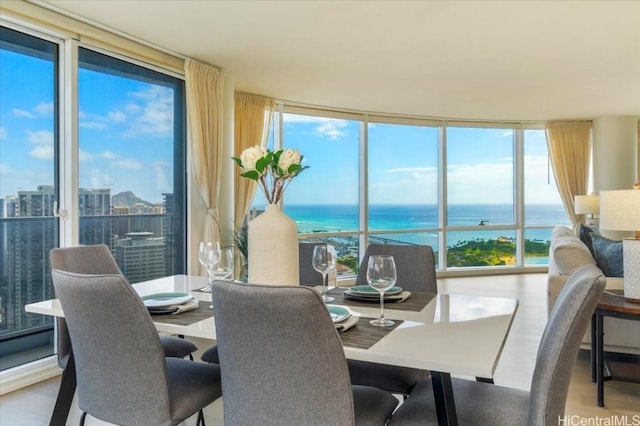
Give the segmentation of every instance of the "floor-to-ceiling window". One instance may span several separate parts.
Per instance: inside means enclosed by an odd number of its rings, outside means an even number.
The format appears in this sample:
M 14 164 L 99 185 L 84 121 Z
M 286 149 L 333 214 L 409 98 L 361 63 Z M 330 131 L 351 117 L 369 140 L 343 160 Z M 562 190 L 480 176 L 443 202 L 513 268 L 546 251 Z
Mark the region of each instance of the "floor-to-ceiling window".
M 284 147 L 299 149 L 304 156 L 304 162 L 309 168 L 299 175 L 288 189 L 285 196 L 284 211 L 296 221 L 301 238 L 312 241 L 322 240 L 332 243 L 336 248 L 339 260 L 338 275 L 351 275 L 357 266 L 360 222 L 358 205 L 359 193 L 359 151 L 361 136 L 361 121 L 351 119 L 347 116 L 343 117 L 320 116 L 295 113 L 284 113 L 282 117 L 282 139 Z
M 556 186 L 555 178 L 550 165 L 544 129 L 525 129 L 523 133 L 524 194 L 524 240 L 525 244 L 524 253 L 524 263 L 531 265 L 548 264 L 548 242 L 551 238 L 551 233 L 554 226 L 558 224 L 569 225 L 569 221 Z
M 514 130 L 509 128 L 484 127 L 467 125 L 461 126 L 450 125 L 446 127 L 446 219 L 447 231 L 445 235 L 447 251 L 446 265 L 448 268 L 463 267 L 516 265 L 516 252 L 514 170 L 515 155 Z
M 103 243 L 108 245 L 123 272 L 132 282 L 184 272 L 186 263 L 186 139 L 184 121 L 184 83 L 181 77 L 112 53 L 94 51 L 72 39 L 56 38 L 29 29 L 0 27 L 0 264 L 0 370 L 53 354 L 53 318 L 26 313 L 23 305 L 53 297 L 53 289 L 50 276 L 49 251 L 56 246 Z
M 78 181 L 80 244 L 107 244 L 111 249 L 121 269 L 131 282 L 171 275 L 183 270 L 184 262 L 184 174 L 183 81 L 177 78 L 87 49 L 81 48 L 79 54 L 78 87 L 79 121 L 79 177 Z
M 440 270 L 546 265 L 551 229 L 556 225 L 569 223 L 548 166 L 545 134 L 541 123 L 452 122 L 432 120 L 313 110 L 284 105 L 282 117 L 275 119 L 275 141 L 271 147 L 299 148 L 305 157 L 304 164 L 311 167 L 298 177 L 284 195 L 285 212 L 297 222 L 301 239 L 328 241 L 339 247 L 342 263 L 340 274 L 349 275 L 357 271 L 357 259 L 369 242 L 416 244 L 429 244 L 434 248 Z M 265 202 L 258 195 L 253 206 L 259 209 Z
M 56 144 L 58 137 L 56 114 L 58 105 L 57 96 L 58 44 L 0 26 L 0 156 L 0 370 L 53 353 L 53 318 L 25 313 L 23 305 L 53 297 L 47 252 L 58 245 L 58 220 L 54 215 L 54 202 L 57 196 L 56 161 Z

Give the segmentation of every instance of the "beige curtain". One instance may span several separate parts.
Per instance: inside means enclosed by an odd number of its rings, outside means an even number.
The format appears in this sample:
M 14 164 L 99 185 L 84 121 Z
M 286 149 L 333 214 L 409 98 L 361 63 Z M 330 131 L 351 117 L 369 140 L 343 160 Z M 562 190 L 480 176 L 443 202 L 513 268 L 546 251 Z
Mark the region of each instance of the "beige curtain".
M 187 58 L 185 62 L 185 75 L 190 157 L 191 172 L 198 190 L 201 195 L 207 210 L 204 227 L 201 233 L 203 241 L 220 241 L 220 233 L 218 215 L 218 202 L 221 183 L 221 171 L 223 144 L 223 95 L 224 73 L 215 67 Z
M 573 225 L 579 222 L 581 216 L 575 214 L 574 201 L 574 195 L 586 195 L 588 188 L 588 178 L 591 147 L 591 133 L 592 123 L 585 121 L 574 122 L 560 121 L 558 122 L 546 122 L 546 135 L 548 150 L 556 183 L 566 211 Z
M 235 96 L 234 123 L 234 156 L 239 157 L 246 148 L 256 145 L 266 146 L 275 104 L 275 100 L 265 97 L 236 91 Z M 235 181 L 234 195 L 235 199 L 234 222 L 235 229 L 239 229 L 242 225 L 255 194 L 258 185 L 255 181 L 240 177 L 241 168 L 235 167 Z

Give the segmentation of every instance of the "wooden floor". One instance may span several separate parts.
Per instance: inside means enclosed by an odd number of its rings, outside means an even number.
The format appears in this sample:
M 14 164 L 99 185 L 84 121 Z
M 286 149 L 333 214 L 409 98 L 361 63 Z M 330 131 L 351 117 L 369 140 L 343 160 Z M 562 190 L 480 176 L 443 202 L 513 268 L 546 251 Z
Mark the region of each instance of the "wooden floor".
M 538 343 L 546 322 L 546 274 L 518 275 L 439 279 L 440 292 L 516 297 L 520 300 L 519 308 L 495 375 L 496 384 L 526 389 L 530 386 Z M 569 392 L 566 409 L 567 416 L 578 416 L 563 424 L 640 424 L 640 384 L 617 382 L 605 382 L 605 407 L 599 407 L 595 404 L 596 392 L 595 384 L 590 381 L 589 353 L 582 351 L 576 363 Z M 59 379 L 55 378 L 0 397 L 0 425 L 23 426 L 47 425 L 57 392 Z M 223 425 L 222 400 L 217 400 L 204 411 L 207 426 Z M 81 413 L 75 404 L 67 425 L 77 425 Z M 204 350 L 212 343 L 204 340 L 194 340 Z M 105 424 L 88 416 L 86 425 Z M 195 417 L 186 421 L 185 425 L 195 425 Z

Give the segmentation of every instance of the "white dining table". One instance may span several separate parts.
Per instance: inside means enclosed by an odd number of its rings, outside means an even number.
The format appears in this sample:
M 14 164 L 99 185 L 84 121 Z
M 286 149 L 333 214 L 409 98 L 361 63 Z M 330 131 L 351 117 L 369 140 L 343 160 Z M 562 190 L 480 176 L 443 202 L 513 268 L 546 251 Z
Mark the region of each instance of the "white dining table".
M 419 311 L 403 310 L 400 303 L 385 303 L 385 318 L 401 321 L 399 325 L 367 349 L 343 346 L 346 358 L 407 367 L 431 370 L 439 424 L 457 424 L 457 419 L 450 375 L 460 375 L 492 380 L 498 362 L 518 307 L 518 299 L 442 293 L 436 295 Z M 199 290 L 207 285 L 207 278 L 198 276 L 177 275 L 132 284 L 141 297 L 156 293 L 182 292 L 189 293 L 201 301 L 210 301 L 210 294 Z M 156 316 L 152 317 L 158 331 L 183 336 L 216 340 L 214 313 L 208 318 L 186 325 L 181 325 L 166 321 Z M 24 306 L 27 312 L 63 317 L 64 313 L 57 298 Z M 350 306 L 346 304 L 352 315 L 374 318 L 378 316 L 380 311 L 378 304 Z M 209 309 L 207 304 L 200 309 Z

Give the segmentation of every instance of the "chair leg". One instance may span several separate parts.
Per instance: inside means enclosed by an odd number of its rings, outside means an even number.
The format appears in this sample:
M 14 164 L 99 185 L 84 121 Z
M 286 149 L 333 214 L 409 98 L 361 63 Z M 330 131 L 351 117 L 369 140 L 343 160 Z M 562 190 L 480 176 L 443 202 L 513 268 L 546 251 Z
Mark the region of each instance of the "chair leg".
M 203 412 L 202 408 L 201 410 L 199 410 L 196 423 L 196 426 L 206 426 L 205 423 Z
M 81 416 L 79 424 L 80 426 L 84 426 L 85 420 L 87 413 L 85 412 L 83 412 Z

